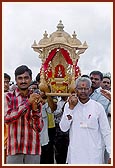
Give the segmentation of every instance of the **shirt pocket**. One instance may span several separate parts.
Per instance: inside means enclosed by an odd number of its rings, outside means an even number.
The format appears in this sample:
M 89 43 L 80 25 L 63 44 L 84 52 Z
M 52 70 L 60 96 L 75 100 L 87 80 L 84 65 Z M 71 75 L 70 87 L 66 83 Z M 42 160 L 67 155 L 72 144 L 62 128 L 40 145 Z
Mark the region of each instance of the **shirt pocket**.
M 87 123 L 87 127 L 90 129 L 96 129 L 94 130 L 98 129 L 98 119 L 94 117 L 90 117 L 90 119 L 88 119 Z

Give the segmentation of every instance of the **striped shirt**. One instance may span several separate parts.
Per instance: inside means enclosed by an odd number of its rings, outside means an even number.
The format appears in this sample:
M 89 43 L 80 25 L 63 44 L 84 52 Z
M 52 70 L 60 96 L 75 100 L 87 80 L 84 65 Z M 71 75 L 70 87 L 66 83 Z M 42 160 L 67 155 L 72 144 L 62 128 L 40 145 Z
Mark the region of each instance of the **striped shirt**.
M 41 112 L 41 104 L 39 104 L 38 109 L 40 110 L 36 111 L 33 111 L 31 105 L 28 100 L 29 96 L 29 93 L 26 97 L 22 97 L 18 89 L 18 87 L 15 91 L 9 92 L 6 95 L 4 103 L 5 107 L 4 105 L 5 117 L 4 115 L 5 123 L 9 124 L 8 125 L 8 132 L 7 151 L 7 155 L 14 155 L 19 153 L 28 154 L 36 154 L 40 155 L 41 154 L 40 139 L 40 134 L 39 134 L 42 129 L 43 125 L 42 117 Z

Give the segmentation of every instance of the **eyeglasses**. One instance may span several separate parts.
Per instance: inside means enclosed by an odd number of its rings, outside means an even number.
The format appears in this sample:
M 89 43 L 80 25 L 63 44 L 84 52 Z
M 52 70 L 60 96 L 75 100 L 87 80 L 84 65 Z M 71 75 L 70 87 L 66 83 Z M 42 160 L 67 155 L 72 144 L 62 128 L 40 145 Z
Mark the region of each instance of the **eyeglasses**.
M 4 84 L 9 84 L 9 81 L 4 81 Z
M 91 88 L 76 88 L 77 90 L 81 91 L 85 90 L 83 91 L 87 91 Z

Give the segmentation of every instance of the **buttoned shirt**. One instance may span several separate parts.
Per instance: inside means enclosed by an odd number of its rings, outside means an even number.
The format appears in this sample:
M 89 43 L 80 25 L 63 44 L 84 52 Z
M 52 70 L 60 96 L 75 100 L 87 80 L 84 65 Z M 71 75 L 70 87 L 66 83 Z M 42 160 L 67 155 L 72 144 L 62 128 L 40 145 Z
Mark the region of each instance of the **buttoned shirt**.
M 43 123 L 41 113 L 41 104 L 38 105 L 38 109 L 37 111 L 33 111 L 31 105 L 28 100 L 28 99 L 30 95 L 29 94 L 25 97 L 21 96 L 20 92 L 19 91 L 17 87 L 15 90 L 7 93 L 5 98 L 4 105 L 4 109 L 5 113 L 4 115 L 5 123 L 9 124 L 8 125 L 8 133 L 7 150 L 7 154 L 10 155 L 14 155 L 19 153 L 28 154 L 41 154 L 40 139 L 39 134 L 42 129 L 43 125 Z
M 103 158 L 104 154 L 103 147 L 103 139 L 106 146 L 107 151 L 110 155 L 111 151 L 111 140 L 110 127 L 108 121 L 107 116 L 103 107 L 101 104 L 95 101 L 90 99 L 87 103 L 83 104 L 82 104 L 79 100 L 77 105 L 75 106 L 73 110 L 70 109 L 68 103 L 66 103 L 60 124 L 59 124 L 62 131 L 67 132 L 65 131 L 69 130 L 69 141 L 70 139 L 68 150 L 67 159 L 67 163 L 70 164 L 99 164 L 103 163 Z M 67 115 L 71 115 L 73 119 L 68 120 L 68 119 Z

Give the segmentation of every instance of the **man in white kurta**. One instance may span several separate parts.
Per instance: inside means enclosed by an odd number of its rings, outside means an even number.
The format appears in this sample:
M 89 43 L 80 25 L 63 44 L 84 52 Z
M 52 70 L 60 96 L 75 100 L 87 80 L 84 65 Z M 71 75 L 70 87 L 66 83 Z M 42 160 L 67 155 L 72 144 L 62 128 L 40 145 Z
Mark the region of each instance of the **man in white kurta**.
M 70 140 L 68 150 L 67 163 L 70 164 L 102 164 L 104 155 L 103 154 L 103 148 L 104 142 L 109 155 L 110 153 L 111 146 L 110 141 L 111 143 L 110 136 L 110 128 L 106 114 L 102 105 L 99 103 L 93 100 L 89 99 L 89 92 L 90 86 L 87 80 L 87 79 L 82 78 L 77 84 L 77 99 L 75 95 L 71 96 L 70 100 L 69 101 L 65 106 L 64 112 L 62 118 L 60 122 L 60 126 L 61 130 L 65 132 L 65 131 L 70 130 L 69 134 Z M 74 105 L 72 109 L 71 104 L 72 100 Z

